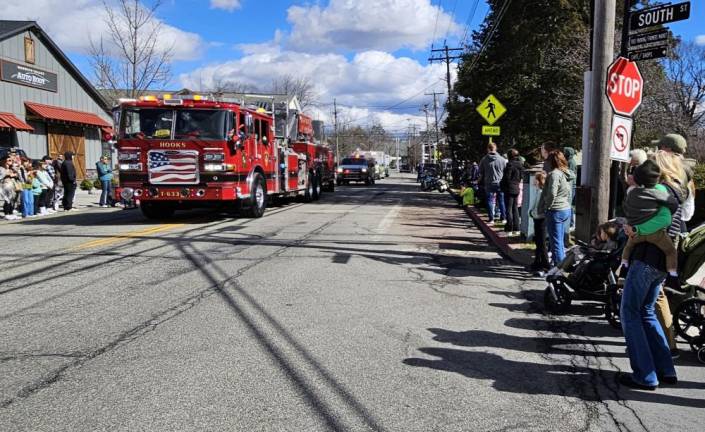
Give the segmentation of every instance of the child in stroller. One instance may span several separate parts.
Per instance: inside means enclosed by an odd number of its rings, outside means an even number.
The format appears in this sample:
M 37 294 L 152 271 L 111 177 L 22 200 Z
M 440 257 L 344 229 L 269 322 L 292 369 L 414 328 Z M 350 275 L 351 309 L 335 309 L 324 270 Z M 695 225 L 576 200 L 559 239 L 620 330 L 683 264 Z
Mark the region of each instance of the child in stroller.
M 599 226 L 597 232 L 589 244 L 578 244 L 568 251 L 564 260 L 556 267 L 549 271 L 546 277 L 548 284 L 544 294 L 544 304 L 549 311 L 555 313 L 562 313 L 568 310 L 573 298 L 589 299 L 608 303 L 610 296 L 610 286 L 617 284 L 616 272 L 619 267 L 622 251 L 627 239 L 623 229 L 623 220 L 614 220 Z

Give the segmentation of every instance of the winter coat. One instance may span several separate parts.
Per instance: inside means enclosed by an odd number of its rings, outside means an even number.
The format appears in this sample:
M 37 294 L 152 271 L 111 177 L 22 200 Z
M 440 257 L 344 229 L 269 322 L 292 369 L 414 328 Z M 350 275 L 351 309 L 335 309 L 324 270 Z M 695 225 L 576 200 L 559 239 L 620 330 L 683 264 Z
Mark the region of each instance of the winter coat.
M 67 152 L 65 155 L 65 159 L 61 166 L 61 180 L 63 184 L 72 184 L 76 183 L 76 172 L 75 167 L 73 163 L 73 153 Z
M 512 195 L 517 195 L 520 193 L 521 185 L 524 169 L 521 161 L 517 158 L 516 158 L 509 161 L 505 167 L 500 185 L 502 192 Z
M 41 188 L 44 189 L 53 189 L 54 185 L 54 183 L 50 175 L 47 171 L 45 171 L 39 170 L 41 171 L 37 171 L 36 175 L 41 184 Z
M 98 176 L 101 181 L 111 181 L 113 178 L 113 174 L 108 164 L 100 163 L 102 162 L 97 162 L 96 164 L 96 168 Z
M 494 152 L 492 153 L 488 153 L 481 161 L 479 165 L 480 179 L 485 188 L 488 189 L 494 185 L 498 186 L 502 179 L 503 173 L 507 163 L 506 159 Z
M 545 185 L 542 191 L 541 200 L 541 213 L 553 210 L 564 210 L 571 209 L 571 205 L 572 191 L 571 182 L 576 176 L 569 170 L 565 172 L 558 169 L 553 169 L 547 176 Z

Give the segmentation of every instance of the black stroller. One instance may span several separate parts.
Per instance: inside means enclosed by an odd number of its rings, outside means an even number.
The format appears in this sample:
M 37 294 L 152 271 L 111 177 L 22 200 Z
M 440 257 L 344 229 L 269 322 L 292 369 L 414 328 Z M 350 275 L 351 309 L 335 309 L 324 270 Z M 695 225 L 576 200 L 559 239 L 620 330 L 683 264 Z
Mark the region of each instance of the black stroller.
M 547 310 L 552 313 L 566 313 L 569 309 L 573 299 L 595 300 L 605 304 L 605 315 L 612 325 L 619 326 L 619 291 L 617 271 L 620 265 L 622 251 L 626 243 L 626 235 L 620 230 L 617 239 L 617 247 L 611 250 L 597 250 L 581 242 L 567 252 L 566 257 L 560 265 L 550 270 L 546 276 L 547 286 L 544 293 L 544 304 Z

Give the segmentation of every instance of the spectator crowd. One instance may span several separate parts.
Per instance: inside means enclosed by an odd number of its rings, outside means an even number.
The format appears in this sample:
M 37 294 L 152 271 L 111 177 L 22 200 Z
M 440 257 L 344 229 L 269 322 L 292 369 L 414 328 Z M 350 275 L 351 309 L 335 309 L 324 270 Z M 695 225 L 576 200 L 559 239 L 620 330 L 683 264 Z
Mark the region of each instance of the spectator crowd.
M 0 160 L 0 201 L 4 202 L 2 208 L 5 220 L 11 220 L 49 215 L 57 212 L 60 208 L 64 211 L 72 211 L 75 193 L 77 185 L 76 169 L 73 163 L 73 152 L 67 152 L 53 159 L 49 156 L 45 156 L 39 160 L 34 160 L 21 156 L 16 150 L 10 150 L 5 158 Z
M 630 153 L 631 159 L 620 176 L 624 200 L 620 207 L 622 217 L 601 223 L 589 246 L 597 250 L 614 250 L 621 255 L 620 274 L 624 279 L 619 315 L 632 372 L 620 375 L 619 380 L 622 385 L 641 390 L 654 390 L 661 385 L 676 385 L 678 381 L 673 359 L 679 356 L 675 338 L 671 310 L 665 289 L 680 290 L 677 245 L 687 232 L 686 222 L 692 218 L 695 211 L 693 174 L 683 158 L 688 146 L 685 138 L 676 134 L 668 134 L 653 143 L 657 149 L 648 151 L 637 149 Z M 574 222 L 574 207 L 577 173 L 576 152 L 571 148 L 561 148 L 548 142 L 540 150 L 543 161 L 542 169 L 538 168 L 532 180 L 541 193 L 527 213 L 533 223 L 536 248 L 532 270 L 542 277 L 552 267 L 567 269 L 574 258 L 570 252 L 566 258 L 566 247 L 571 244 L 570 232 Z M 519 235 L 523 188 L 524 160 L 513 148 L 504 157 L 498 153 L 496 144 L 490 143 L 482 160 L 467 167 L 464 182 L 474 189 L 474 194 L 485 201 L 489 225 L 503 224 L 508 236 Z

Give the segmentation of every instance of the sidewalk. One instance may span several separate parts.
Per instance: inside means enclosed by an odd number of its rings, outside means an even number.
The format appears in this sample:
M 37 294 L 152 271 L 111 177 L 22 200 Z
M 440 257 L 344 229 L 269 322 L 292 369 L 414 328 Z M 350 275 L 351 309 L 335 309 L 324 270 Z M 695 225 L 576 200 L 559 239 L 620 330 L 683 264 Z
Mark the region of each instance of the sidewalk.
M 95 211 L 99 210 L 106 211 L 113 208 L 104 209 L 99 206 L 100 191 L 93 190 L 92 193 L 84 190 L 77 189 L 75 195 L 73 208 L 77 211 L 66 212 L 61 209 L 56 213 L 52 214 L 27 218 L 23 218 L 15 220 L 6 220 L 2 217 L 0 217 L 0 223 L 20 223 L 26 220 L 33 220 L 39 218 L 55 218 L 70 214 L 76 214 L 83 211 Z M 119 209 L 121 207 L 115 207 L 115 209 Z
M 488 225 L 484 210 L 472 205 L 463 207 L 467 215 L 472 219 L 474 223 L 483 234 L 491 242 L 500 250 L 503 255 L 519 265 L 527 266 L 531 264 L 533 260 L 533 256 L 534 244 L 523 241 L 520 237 L 508 237 L 503 230 L 503 225 L 496 224 L 492 226 Z M 459 194 L 459 191 L 450 189 L 450 193 L 458 203 L 462 206 L 462 198 Z

